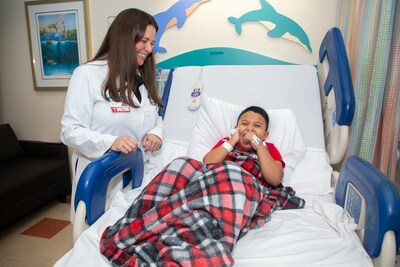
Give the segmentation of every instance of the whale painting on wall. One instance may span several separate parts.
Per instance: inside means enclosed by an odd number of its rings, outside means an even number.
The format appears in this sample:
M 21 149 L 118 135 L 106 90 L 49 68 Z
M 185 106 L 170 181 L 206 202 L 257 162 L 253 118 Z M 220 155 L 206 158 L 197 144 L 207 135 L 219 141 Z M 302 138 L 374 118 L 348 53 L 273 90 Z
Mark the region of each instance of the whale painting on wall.
M 200 4 L 201 4 L 210 0 L 179 0 L 169 8 L 165 11 L 154 15 L 154 17 L 157 22 L 159 29 L 156 35 L 156 41 L 154 45 L 154 52 L 162 53 L 166 53 L 167 49 L 161 46 L 160 45 L 160 41 L 166 30 L 176 25 L 178 29 L 182 27 L 191 13 L 198 8 Z
M 228 21 L 235 25 L 236 32 L 240 35 L 242 31 L 242 24 L 247 22 L 251 22 L 258 21 L 270 30 L 267 33 L 268 36 L 274 38 L 283 38 L 300 44 L 305 49 L 310 53 L 312 52 L 308 36 L 302 28 L 294 21 L 286 16 L 282 14 L 277 12 L 271 4 L 264 0 L 260 0 L 261 5 L 260 9 L 250 11 L 244 14 L 238 18 L 234 17 L 228 17 Z
M 300 25 L 290 18 L 276 11 L 274 7 L 271 4 L 264 0 L 260 0 L 261 8 L 259 9 L 249 11 L 237 18 L 232 16 L 228 18 L 229 22 L 235 25 L 236 32 L 240 35 L 242 31 L 242 24 L 248 22 L 259 22 L 268 28 L 267 34 L 269 37 L 276 38 L 282 38 L 300 44 L 307 52 L 312 53 L 312 50 L 309 39 L 307 35 Z M 158 24 L 159 28 L 156 37 L 156 42 L 154 46 L 154 52 L 159 53 L 166 53 L 167 49 L 160 45 L 162 37 L 168 29 L 175 26 L 179 29 L 183 26 L 188 18 L 201 4 L 210 1 L 208 0 L 179 0 L 165 11 L 153 15 Z

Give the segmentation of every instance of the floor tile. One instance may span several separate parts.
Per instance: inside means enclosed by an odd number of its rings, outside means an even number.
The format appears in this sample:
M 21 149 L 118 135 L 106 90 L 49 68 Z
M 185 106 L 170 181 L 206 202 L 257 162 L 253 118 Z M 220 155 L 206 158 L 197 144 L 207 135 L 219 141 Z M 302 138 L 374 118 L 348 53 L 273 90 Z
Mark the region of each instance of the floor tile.
M 44 238 L 50 239 L 51 238 L 58 233 L 63 229 L 69 224 L 70 224 L 70 221 L 56 219 L 48 218 L 43 218 L 42 220 L 35 224 L 34 225 L 23 232 L 20 234 L 26 235 Z

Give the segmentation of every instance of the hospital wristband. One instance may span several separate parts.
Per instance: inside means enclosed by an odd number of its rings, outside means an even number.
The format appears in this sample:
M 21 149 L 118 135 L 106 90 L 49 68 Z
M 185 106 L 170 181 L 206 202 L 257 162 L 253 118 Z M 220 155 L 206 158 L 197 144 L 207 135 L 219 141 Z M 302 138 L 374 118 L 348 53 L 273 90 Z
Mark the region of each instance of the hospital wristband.
M 225 141 L 221 146 L 225 148 L 228 152 L 229 154 L 233 149 L 233 148 L 229 143 Z

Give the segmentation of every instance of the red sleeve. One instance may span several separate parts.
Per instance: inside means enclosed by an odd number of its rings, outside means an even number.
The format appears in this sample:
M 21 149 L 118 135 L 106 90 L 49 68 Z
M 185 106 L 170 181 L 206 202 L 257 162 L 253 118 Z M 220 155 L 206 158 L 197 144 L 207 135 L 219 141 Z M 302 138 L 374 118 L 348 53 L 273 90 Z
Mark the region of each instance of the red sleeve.
M 224 142 L 229 140 L 229 137 L 225 137 L 221 139 L 214 145 L 214 147 L 210 150 L 212 150 L 222 145 Z
M 274 144 L 266 142 L 269 152 L 274 160 L 276 161 L 280 161 L 282 164 L 283 169 L 285 166 L 285 162 L 284 162 L 280 153 L 276 147 L 275 148 Z
M 283 169 L 285 166 L 285 162 L 284 162 L 280 153 L 277 148 L 276 148 L 274 144 L 266 142 L 266 144 L 268 148 L 269 152 L 274 160 L 276 161 L 280 161 L 282 164 Z M 224 137 L 217 142 L 212 149 L 212 150 L 220 146 L 225 142 L 229 140 L 229 137 Z

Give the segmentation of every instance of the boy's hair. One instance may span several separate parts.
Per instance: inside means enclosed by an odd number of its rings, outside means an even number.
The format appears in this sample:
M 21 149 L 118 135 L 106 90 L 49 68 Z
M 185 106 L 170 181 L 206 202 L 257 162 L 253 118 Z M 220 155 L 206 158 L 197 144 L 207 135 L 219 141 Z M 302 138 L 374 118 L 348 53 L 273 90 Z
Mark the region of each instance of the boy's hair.
M 237 125 L 240 119 L 243 114 L 249 111 L 251 111 L 260 115 L 265 119 L 266 123 L 266 131 L 268 130 L 269 122 L 269 117 L 267 113 L 263 108 L 256 106 L 252 106 L 248 107 L 241 112 L 237 120 Z

